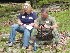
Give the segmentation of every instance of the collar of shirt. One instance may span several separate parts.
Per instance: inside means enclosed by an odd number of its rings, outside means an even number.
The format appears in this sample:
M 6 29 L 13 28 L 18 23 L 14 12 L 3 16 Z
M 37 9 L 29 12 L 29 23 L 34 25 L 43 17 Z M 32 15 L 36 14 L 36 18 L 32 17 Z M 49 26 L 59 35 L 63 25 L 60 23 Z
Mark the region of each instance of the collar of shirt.
M 25 13 L 22 15 L 27 16 L 32 15 L 32 13 L 29 14 Z

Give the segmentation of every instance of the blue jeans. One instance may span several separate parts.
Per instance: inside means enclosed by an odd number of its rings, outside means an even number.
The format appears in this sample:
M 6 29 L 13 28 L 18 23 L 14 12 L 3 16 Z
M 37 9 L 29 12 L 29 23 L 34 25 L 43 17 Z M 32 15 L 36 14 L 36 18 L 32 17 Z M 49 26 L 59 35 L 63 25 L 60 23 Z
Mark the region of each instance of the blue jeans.
M 23 35 L 24 35 L 22 39 L 23 45 L 24 47 L 28 47 L 30 38 L 30 34 L 32 30 L 29 30 L 22 26 L 17 25 L 19 24 L 15 24 L 11 26 L 11 30 L 9 38 L 9 42 L 13 42 L 14 44 L 16 33 L 16 31 L 23 33 Z

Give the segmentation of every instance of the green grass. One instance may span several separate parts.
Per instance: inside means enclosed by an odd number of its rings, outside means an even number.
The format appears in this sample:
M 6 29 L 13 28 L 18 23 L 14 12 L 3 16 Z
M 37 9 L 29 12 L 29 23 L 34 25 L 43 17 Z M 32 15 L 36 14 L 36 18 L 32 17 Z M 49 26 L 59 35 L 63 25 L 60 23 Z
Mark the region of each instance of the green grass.
M 57 12 L 57 13 L 52 12 L 51 15 L 55 17 L 57 21 L 58 23 L 59 21 L 59 30 L 62 31 L 70 31 L 70 10 L 66 10 L 66 11 Z

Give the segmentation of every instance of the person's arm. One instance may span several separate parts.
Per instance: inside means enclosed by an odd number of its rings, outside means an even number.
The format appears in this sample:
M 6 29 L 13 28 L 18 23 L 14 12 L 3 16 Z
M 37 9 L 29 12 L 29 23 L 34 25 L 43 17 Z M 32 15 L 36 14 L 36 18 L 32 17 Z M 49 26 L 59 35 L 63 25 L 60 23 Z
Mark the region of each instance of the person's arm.
M 37 18 L 34 22 L 34 27 L 37 29 L 41 29 L 41 27 L 39 25 L 39 19 L 41 18 Z
M 58 28 L 58 27 L 55 17 L 52 17 L 51 22 L 52 22 L 52 26 L 50 26 L 52 29 L 57 28 Z
M 34 23 L 32 23 L 30 24 L 28 25 L 34 27 Z
M 17 19 L 17 24 L 22 25 L 24 24 L 19 20 L 21 19 Z
M 34 23 L 34 27 L 37 29 L 39 29 L 39 28 L 38 24 Z
M 36 29 L 42 29 L 40 28 L 44 29 L 45 27 L 41 25 L 39 27 L 39 25 L 35 23 L 34 26 Z
M 17 24 L 19 25 L 23 25 L 23 24 L 20 19 L 21 17 L 21 13 L 19 13 L 19 15 L 17 17 Z
M 56 21 L 54 17 L 53 17 L 50 19 L 52 23 L 52 25 L 50 26 L 45 25 L 47 24 L 43 25 L 47 28 L 50 28 L 55 29 L 53 28 L 58 28 L 57 22 Z
M 50 26 L 52 29 L 57 28 L 58 28 L 58 26 L 56 22 L 54 25 Z
M 51 26 L 47 26 L 45 23 L 44 27 L 46 28 L 50 28 L 55 29 L 53 28 L 58 28 L 58 26 L 59 25 L 55 24 Z
M 36 12 L 33 12 L 34 21 L 35 20 L 38 18 L 38 17 Z

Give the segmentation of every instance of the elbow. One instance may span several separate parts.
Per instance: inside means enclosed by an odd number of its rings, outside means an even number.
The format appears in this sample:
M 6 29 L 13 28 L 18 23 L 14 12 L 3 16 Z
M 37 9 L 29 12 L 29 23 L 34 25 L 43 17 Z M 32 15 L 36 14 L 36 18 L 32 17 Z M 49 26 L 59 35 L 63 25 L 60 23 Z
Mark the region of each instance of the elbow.
M 51 27 L 56 28 L 60 27 L 56 24 Z
M 56 25 L 55 24 L 55 28 L 58 28 L 60 26 Z

